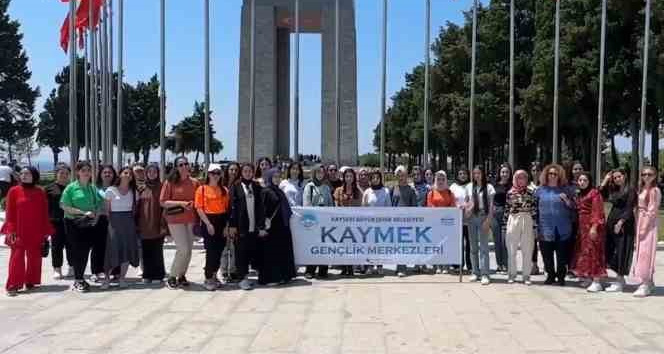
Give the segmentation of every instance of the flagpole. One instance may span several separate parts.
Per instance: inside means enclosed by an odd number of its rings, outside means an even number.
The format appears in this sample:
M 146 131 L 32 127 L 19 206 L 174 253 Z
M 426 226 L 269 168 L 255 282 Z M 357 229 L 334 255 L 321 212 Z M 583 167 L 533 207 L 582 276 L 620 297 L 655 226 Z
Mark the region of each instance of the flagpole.
M 515 0 L 510 0 L 510 70 L 509 115 L 509 138 L 508 159 L 510 166 L 515 167 L 515 121 L 514 123 L 515 115 L 514 109 L 515 101 L 515 70 L 514 66 L 515 48 Z
M 424 143 L 424 162 L 425 168 L 429 168 L 430 166 L 429 134 L 429 125 L 430 85 L 430 41 L 430 35 L 431 27 L 430 23 L 431 17 L 431 7 L 430 0 L 426 0 L 425 25 L 425 67 L 424 90 L 424 104 L 423 121 Z
M 388 0 L 383 0 L 382 29 L 381 52 L 381 85 L 380 108 L 380 122 L 381 120 L 380 129 L 380 170 L 385 172 L 385 164 L 384 160 L 385 152 L 385 136 L 386 94 L 386 87 L 387 45 L 387 30 Z
M 93 169 L 93 173 L 97 174 L 99 152 L 98 151 L 98 126 L 97 103 L 97 82 L 96 77 L 97 73 L 96 68 L 97 67 L 96 63 L 97 57 L 96 50 L 95 25 L 93 8 L 92 4 L 89 8 L 89 21 L 88 19 L 90 42 L 90 88 L 91 98 L 90 131 L 90 137 L 92 148 L 91 160 Z
M 117 147 L 117 164 L 119 170 L 123 165 L 123 136 L 122 132 L 123 126 L 123 77 L 124 73 L 123 69 L 123 55 L 124 15 L 124 0 L 118 0 L 118 21 L 119 19 L 118 28 L 118 68 L 117 91 L 117 102 L 116 123 L 117 127 L 116 131 Z
M 205 166 L 208 167 L 210 163 L 210 129 L 209 125 L 210 115 L 210 22 L 210 17 L 209 10 L 210 5 L 209 0 L 204 0 L 205 24 L 204 22 L 205 32 L 205 64 L 204 62 L 205 70 L 205 106 L 204 129 L 204 158 Z
M 641 113 L 639 139 L 639 168 L 642 168 L 645 164 L 645 139 L 647 104 L 647 90 L 648 68 L 649 54 L 650 32 L 650 22 L 651 0 L 646 0 L 645 15 L 644 45 L 643 54 L 643 75 L 642 88 Z M 656 167 L 657 162 L 650 162 Z M 659 142 L 652 141 L 651 144 L 656 144 Z
M 108 57 L 108 100 L 107 111 L 108 109 L 107 118 L 107 129 L 108 149 L 109 153 L 108 157 L 109 159 L 108 163 L 112 165 L 114 163 L 113 146 L 114 148 L 113 139 L 113 122 L 114 118 L 113 111 L 113 76 L 114 70 L 113 59 L 114 55 L 113 40 L 113 0 L 108 0 L 108 9 L 109 19 L 108 23 L 109 29 L 109 36 L 107 37 L 109 49 L 107 59 Z
M 166 158 L 165 157 L 166 142 L 165 135 L 165 124 L 166 126 L 165 117 L 166 103 L 165 80 L 165 0 L 161 0 L 160 3 L 160 80 L 159 78 L 160 86 L 160 163 L 160 168 L 162 180 L 164 179 L 165 175 Z
M 341 93 L 340 86 L 340 0 L 335 0 L 335 105 L 336 127 L 336 162 L 339 167 L 341 164 L 341 121 L 340 112 L 341 106 L 340 97 Z
M 552 163 L 558 163 L 559 157 L 559 135 L 558 131 L 559 125 L 558 121 L 559 109 L 559 71 L 560 49 L 560 2 L 563 0 L 555 0 L 556 4 L 555 17 L 555 37 L 554 60 L 554 92 L 553 115 L 553 150 Z
M 599 93 L 598 104 L 597 136 L 596 147 L 595 176 L 598 186 L 601 182 L 602 178 L 601 174 L 602 170 L 601 154 L 602 148 L 601 144 L 604 108 L 604 87 L 605 65 L 606 30 L 607 10 L 607 0 L 602 0 L 601 25 L 600 63 Z
M 299 0 L 295 0 L 295 38 L 295 62 L 294 85 L 294 156 L 294 160 L 299 162 L 299 154 L 300 150 L 299 145 L 299 79 L 300 57 L 300 24 L 299 19 L 300 15 Z
M 106 90 L 107 83 L 106 78 L 106 60 L 105 58 L 106 54 L 105 43 L 106 39 L 105 32 L 107 18 L 106 17 L 105 5 L 102 4 L 100 8 L 101 15 L 99 33 L 99 50 L 100 56 L 99 60 L 100 98 L 101 99 L 100 112 L 101 119 L 98 127 L 101 133 L 100 140 L 100 147 L 102 155 L 101 159 L 104 165 L 107 163 L 106 124 L 106 103 L 107 99 Z
M 83 58 L 84 67 L 83 65 L 84 85 L 84 103 L 85 107 L 84 118 L 84 132 L 85 160 L 89 160 L 90 156 L 89 132 L 90 110 L 91 107 L 89 97 L 89 92 L 90 86 L 88 70 L 89 68 L 88 61 L 89 57 L 88 52 L 87 31 L 84 31 L 79 34 L 83 36 L 84 45 Z
M 77 93 L 76 86 L 76 41 L 75 37 L 76 11 L 76 1 L 70 1 L 69 26 L 69 53 L 70 57 L 69 74 L 69 139 L 70 161 L 70 166 L 74 167 L 77 161 L 76 130 Z
M 468 165 L 468 168 L 472 169 L 474 161 L 474 137 L 475 99 L 475 84 L 476 62 L 476 50 L 477 28 L 477 0 L 474 0 L 473 7 L 472 33 L 471 64 L 471 81 L 470 104 L 469 131 Z

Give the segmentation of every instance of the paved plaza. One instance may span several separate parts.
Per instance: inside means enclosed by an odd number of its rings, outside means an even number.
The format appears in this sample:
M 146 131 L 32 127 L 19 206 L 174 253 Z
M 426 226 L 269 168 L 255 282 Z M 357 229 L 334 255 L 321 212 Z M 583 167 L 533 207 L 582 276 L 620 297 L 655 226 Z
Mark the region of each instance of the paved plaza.
M 131 287 L 126 290 L 99 291 L 95 286 L 89 294 L 79 294 L 69 290 L 70 280 L 56 281 L 50 279 L 50 259 L 44 259 L 43 287 L 29 294 L 22 294 L 15 298 L 0 296 L 0 353 L 301 353 L 314 354 L 337 353 L 581 353 L 664 353 L 664 288 L 660 286 L 653 297 L 637 300 L 629 294 L 590 294 L 573 285 L 564 288 L 540 285 L 542 277 L 532 286 L 506 284 L 505 277 L 496 275 L 494 283 L 486 287 L 476 283 L 458 283 L 458 275 L 415 275 L 402 279 L 391 276 L 370 278 L 342 279 L 335 276 L 326 281 L 306 281 L 301 278 L 289 287 L 261 288 L 246 292 L 229 285 L 224 291 L 207 292 L 201 286 L 205 252 L 197 245 L 190 270 L 191 289 L 175 291 L 139 283 L 134 269 L 130 270 Z M 9 250 L 3 246 L 0 250 L 0 280 L 4 285 Z M 664 252 L 659 251 L 657 282 L 664 285 Z M 169 264 L 175 250 L 168 246 L 167 256 Z

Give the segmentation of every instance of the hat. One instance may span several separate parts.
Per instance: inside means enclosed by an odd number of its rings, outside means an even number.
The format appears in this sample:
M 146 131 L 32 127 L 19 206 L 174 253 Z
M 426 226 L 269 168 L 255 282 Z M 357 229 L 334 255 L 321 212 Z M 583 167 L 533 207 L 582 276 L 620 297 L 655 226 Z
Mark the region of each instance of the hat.
M 222 170 L 222 166 L 219 164 L 215 163 L 211 163 L 208 167 L 207 172 L 220 171 Z

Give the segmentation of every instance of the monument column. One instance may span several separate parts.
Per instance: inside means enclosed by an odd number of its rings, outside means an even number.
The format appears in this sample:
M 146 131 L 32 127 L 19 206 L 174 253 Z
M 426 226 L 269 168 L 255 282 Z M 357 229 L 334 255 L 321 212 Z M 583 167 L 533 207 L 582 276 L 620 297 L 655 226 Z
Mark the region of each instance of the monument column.
M 354 0 L 340 0 L 340 115 L 341 132 L 340 161 L 342 165 L 357 165 L 357 154 L 358 150 L 357 139 L 358 135 L 357 126 L 357 75 L 356 40 Z M 322 19 L 322 96 L 321 149 L 323 158 L 330 161 L 336 161 L 336 146 L 337 132 L 336 128 L 335 65 L 335 1 L 327 1 L 323 4 Z
M 277 115 L 276 119 L 277 123 L 276 134 L 276 154 L 282 157 L 290 157 L 290 127 L 291 129 L 290 119 L 290 29 L 286 28 L 278 28 L 276 34 L 277 64 L 276 62 L 277 75 Z

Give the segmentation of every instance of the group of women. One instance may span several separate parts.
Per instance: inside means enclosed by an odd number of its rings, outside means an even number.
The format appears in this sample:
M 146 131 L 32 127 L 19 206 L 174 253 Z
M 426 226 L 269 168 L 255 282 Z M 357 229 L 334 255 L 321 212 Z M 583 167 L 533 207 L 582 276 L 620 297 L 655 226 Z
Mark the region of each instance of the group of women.
M 112 166 L 102 166 L 94 182 L 90 163 L 80 161 L 75 167 L 75 180 L 69 183 L 71 170 L 65 165 L 58 165 L 55 182 L 44 189 L 38 187 L 39 173 L 29 166 L 21 171 L 21 184 L 10 191 L 7 204 L 7 219 L 2 230 L 11 249 L 7 294 L 13 296 L 23 289 L 32 289 L 41 280 L 41 259 L 49 237 L 54 278 L 63 278 L 64 252 L 74 279 L 73 290 L 84 292 L 91 288 L 84 276 L 90 256 L 91 279 L 105 290 L 115 283 L 121 288 L 129 286 L 125 279 L 129 266 L 140 267 L 143 281 L 148 283 L 165 281 L 169 289 L 189 287 L 187 275 L 195 239 L 202 236 L 205 248 L 204 287 L 212 291 L 222 287 L 219 272 L 227 281 L 237 281 L 241 289 L 250 290 L 254 285 L 248 276 L 252 268 L 258 275 L 258 284 L 270 286 L 289 283 L 297 275 L 289 223 L 292 206 L 334 207 L 457 207 L 463 209 L 463 265 L 434 266 L 436 273 L 463 272 L 464 264 L 471 273 L 470 280 L 487 286 L 491 282 L 489 235 L 493 234 L 497 272 L 507 274 L 508 283 L 515 283 L 518 274 L 517 253 L 521 250 L 522 282 L 531 285 L 531 275 L 538 274 L 537 261 L 541 252 L 546 274 L 545 284 L 564 285 L 570 272 L 580 278 L 589 292 L 605 290 L 602 283 L 610 267 L 618 276 L 605 291 L 622 292 L 627 275 L 640 283 L 634 296 L 648 296 L 653 289 L 660 191 L 656 184 L 657 170 L 651 166 L 642 169 L 638 188 L 629 187 L 624 169 L 610 172 L 599 187 L 592 187 L 592 176 L 579 164 L 574 164 L 569 181 L 561 165 L 553 164 L 542 169 L 534 162 L 529 173 L 524 170 L 513 171 L 506 163 L 500 167 L 494 184 L 490 184 L 482 166 L 459 170 L 454 183 L 450 185 L 445 172 L 400 166 L 394 171 L 398 182 L 390 187 L 384 185 L 382 171 L 321 164 L 311 171 L 311 179 L 306 183 L 302 165 L 294 163 L 286 167 L 285 176 L 266 158 L 260 160 L 257 168 L 250 164 L 209 165 L 204 183 L 191 176 L 189 163 L 185 157 L 178 157 L 165 181 L 161 183 L 159 166 L 138 164 L 115 171 Z M 341 266 L 341 276 L 352 276 L 356 273 L 383 274 L 383 266 Z M 166 236 L 174 240 L 176 252 L 167 277 L 164 265 L 163 247 Z M 328 278 L 328 265 L 307 265 L 304 277 Z M 398 277 L 407 276 L 407 265 L 397 265 Z M 604 200 L 613 205 L 607 219 L 604 215 Z M 426 266 L 415 265 L 415 272 L 426 272 Z

